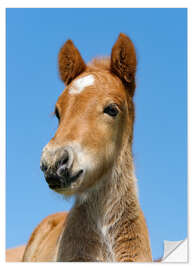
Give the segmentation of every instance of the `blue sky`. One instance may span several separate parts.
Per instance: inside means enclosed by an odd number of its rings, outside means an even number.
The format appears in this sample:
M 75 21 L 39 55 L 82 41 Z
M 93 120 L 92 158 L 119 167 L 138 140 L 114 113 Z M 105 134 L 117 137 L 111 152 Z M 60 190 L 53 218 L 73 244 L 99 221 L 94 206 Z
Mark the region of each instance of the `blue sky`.
M 73 203 L 73 198 L 67 201 L 49 189 L 39 168 L 41 150 L 54 134 L 57 126 L 57 120 L 51 116 L 56 101 L 64 87 L 59 78 L 57 64 L 57 54 L 63 43 L 69 38 L 73 40 L 86 62 L 97 56 L 109 55 L 112 47 L 120 32 L 128 34 L 135 44 L 138 58 L 137 85 L 135 98 L 136 110 L 136 117 L 133 148 L 136 173 L 138 180 L 140 202 L 146 218 L 150 234 L 153 257 L 158 259 L 163 253 L 163 240 L 175 241 L 184 239 L 187 235 L 187 108 L 187 9 L 159 9 L 7 9 L 6 14 L 6 147 L 6 248 L 12 247 L 26 242 L 36 225 L 49 214 L 59 211 L 68 211 Z

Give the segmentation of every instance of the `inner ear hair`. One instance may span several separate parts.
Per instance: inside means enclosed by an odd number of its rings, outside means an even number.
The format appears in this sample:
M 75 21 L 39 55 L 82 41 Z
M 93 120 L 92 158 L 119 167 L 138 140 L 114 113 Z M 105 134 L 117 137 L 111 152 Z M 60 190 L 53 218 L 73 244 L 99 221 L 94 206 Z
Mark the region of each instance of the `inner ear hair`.
M 67 85 L 76 77 L 86 69 L 86 65 L 80 54 L 78 50 L 75 46 L 71 40 L 67 40 L 66 42 L 60 50 L 58 57 L 59 71 L 60 76 L 62 80 Z
M 111 56 L 111 72 L 117 75 L 122 81 L 126 87 L 131 97 L 132 96 L 134 95 L 135 87 L 135 81 L 136 67 L 137 63 L 136 54 L 134 46 L 132 42 L 128 36 L 120 32 L 119 36 L 112 49 Z

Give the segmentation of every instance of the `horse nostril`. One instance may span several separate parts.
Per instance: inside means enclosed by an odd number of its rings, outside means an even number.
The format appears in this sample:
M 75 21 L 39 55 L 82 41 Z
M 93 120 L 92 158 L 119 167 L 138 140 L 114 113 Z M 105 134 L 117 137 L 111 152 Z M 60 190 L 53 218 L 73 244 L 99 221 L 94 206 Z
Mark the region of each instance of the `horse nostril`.
M 63 177 L 67 178 L 69 175 L 69 169 L 68 167 L 69 163 L 68 165 L 69 159 L 69 154 L 67 150 L 64 150 L 63 154 L 60 161 L 59 160 L 57 167 L 56 165 L 57 169 L 57 174 L 59 177 Z
M 46 172 L 48 168 L 46 164 L 43 162 L 41 162 L 40 165 L 40 169 L 44 172 Z
M 60 167 L 59 167 L 57 171 L 57 175 L 60 177 L 63 177 L 68 178 L 69 176 L 69 172 L 68 168 L 64 165 Z
M 68 162 L 69 158 L 69 156 L 68 151 L 65 150 L 64 154 L 60 162 L 60 166 L 64 165 Z

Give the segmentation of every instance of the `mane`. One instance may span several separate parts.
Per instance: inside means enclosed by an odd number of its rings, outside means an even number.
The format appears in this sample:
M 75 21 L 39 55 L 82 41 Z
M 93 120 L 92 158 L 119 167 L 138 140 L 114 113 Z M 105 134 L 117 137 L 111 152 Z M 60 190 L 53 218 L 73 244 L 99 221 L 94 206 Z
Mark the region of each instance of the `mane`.
M 93 70 L 101 70 L 101 69 L 103 70 L 110 71 L 110 57 L 99 57 L 92 59 L 92 61 L 87 64 L 89 71 L 90 69 Z

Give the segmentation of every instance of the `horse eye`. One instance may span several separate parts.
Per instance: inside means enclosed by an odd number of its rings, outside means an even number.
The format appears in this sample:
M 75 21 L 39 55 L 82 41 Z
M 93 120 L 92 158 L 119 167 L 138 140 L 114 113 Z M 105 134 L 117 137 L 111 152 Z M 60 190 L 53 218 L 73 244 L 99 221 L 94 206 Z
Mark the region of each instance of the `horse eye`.
M 114 117 L 118 114 L 118 110 L 115 104 L 110 104 L 109 106 L 105 107 L 104 112 L 105 113 L 113 117 Z
M 57 108 L 55 108 L 55 114 L 58 119 L 59 120 L 60 120 L 60 116 Z

